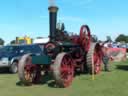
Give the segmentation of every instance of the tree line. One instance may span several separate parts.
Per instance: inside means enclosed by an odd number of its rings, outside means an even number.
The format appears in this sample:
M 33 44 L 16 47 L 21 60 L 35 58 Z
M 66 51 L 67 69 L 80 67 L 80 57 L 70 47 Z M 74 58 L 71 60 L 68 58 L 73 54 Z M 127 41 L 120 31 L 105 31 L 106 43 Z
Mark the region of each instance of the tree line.
M 1 37 L 0 39 L 0 45 L 4 45 L 5 43 L 5 42 Z M 16 40 L 13 40 L 9 43 L 11 44 L 15 44 L 16 42 Z
M 117 37 L 114 41 L 117 42 L 123 42 L 128 43 L 128 35 L 121 34 L 118 36 Z M 0 39 L 0 45 L 4 45 L 5 43 L 5 42 L 1 37 Z M 106 36 L 107 40 L 112 41 L 111 38 L 111 36 L 107 36 L 107 38 Z M 11 44 L 15 44 L 15 40 L 13 40 L 9 43 Z M 98 39 L 96 35 L 93 35 L 93 38 L 97 40 Z
M 128 43 L 128 35 L 121 34 L 114 40 L 117 42 L 123 42 Z

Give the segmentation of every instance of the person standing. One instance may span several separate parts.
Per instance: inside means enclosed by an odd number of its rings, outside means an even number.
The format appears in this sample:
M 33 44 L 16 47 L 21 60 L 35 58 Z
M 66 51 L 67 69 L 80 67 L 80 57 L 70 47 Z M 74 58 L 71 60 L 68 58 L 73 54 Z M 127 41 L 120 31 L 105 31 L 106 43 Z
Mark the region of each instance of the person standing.
M 104 44 L 102 49 L 103 53 L 102 61 L 103 61 L 104 66 L 104 70 L 109 72 L 110 71 L 109 64 L 109 59 L 108 48 L 109 48 L 107 43 L 105 44 Z

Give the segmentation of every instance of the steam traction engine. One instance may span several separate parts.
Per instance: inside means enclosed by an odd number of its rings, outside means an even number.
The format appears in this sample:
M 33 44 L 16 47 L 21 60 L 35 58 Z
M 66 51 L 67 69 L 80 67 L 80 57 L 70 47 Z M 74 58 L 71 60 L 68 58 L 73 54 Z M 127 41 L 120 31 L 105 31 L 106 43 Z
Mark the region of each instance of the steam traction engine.
M 41 79 L 40 80 L 42 71 L 43 72 L 45 73 L 52 72 L 52 74 L 56 83 L 59 87 L 67 87 L 71 84 L 74 77 L 75 71 L 76 73 L 79 69 L 79 72 L 87 72 L 87 71 L 92 74 L 92 73 L 97 74 L 100 72 L 101 64 L 101 48 L 99 44 L 97 43 L 93 43 L 91 40 L 91 35 L 89 27 L 87 25 L 83 25 L 80 30 L 80 34 L 78 35 L 73 35 L 69 36 L 66 32 L 64 32 L 63 28 L 61 29 L 56 29 L 56 23 L 58 7 L 54 6 L 51 6 L 47 9 L 49 9 L 50 33 L 50 41 L 47 43 L 42 45 L 43 53 L 43 55 L 39 55 L 27 54 L 23 56 L 19 62 L 18 69 L 18 73 L 20 81 L 21 81 L 26 85 L 28 85 L 34 83 L 38 83 Z

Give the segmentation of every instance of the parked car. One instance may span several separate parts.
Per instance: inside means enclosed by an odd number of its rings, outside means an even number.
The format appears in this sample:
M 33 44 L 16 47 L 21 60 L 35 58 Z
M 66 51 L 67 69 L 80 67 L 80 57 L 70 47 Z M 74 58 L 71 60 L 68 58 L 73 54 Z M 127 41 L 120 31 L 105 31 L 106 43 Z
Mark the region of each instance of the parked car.
M 18 63 L 18 62 L 21 57 L 22 56 L 27 53 L 31 53 L 35 55 L 41 55 L 43 53 L 42 50 L 41 46 L 37 44 L 32 44 L 34 45 L 11 45 L 5 46 L 0 49 L 0 68 L 3 67 L 8 67 L 10 72 L 12 73 L 16 73 L 18 69 L 17 67 Z

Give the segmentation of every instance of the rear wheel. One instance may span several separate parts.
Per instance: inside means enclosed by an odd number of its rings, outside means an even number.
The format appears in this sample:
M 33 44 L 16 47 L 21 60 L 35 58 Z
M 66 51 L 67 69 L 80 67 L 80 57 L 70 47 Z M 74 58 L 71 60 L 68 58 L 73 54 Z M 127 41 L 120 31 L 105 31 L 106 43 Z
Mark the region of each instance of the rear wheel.
M 52 67 L 53 69 L 53 75 L 56 82 L 59 87 L 68 87 L 72 82 L 74 74 L 74 62 L 72 58 L 69 54 L 65 53 L 62 53 L 58 54 Z
M 23 56 L 19 62 L 18 69 L 18 73 L 20 81 L 25 85 L 32 85 L 30 84 L 35 83 L 39 81 L 40 79 L 41 74 L 41 70 L 40 66 L 32 64 L 32 59 L 30 54 L 27 54 Z
M 97 74 L 101 72 L 101 65 L 102 61 L 101 54 L 101 49 L 99 48 L 101 48 L 99 44 L 97 43 L 92 43 L 89 50 L 87 54 L 87 67 L 89 71 L 89 73 L 93 74 L 91 73 Z

